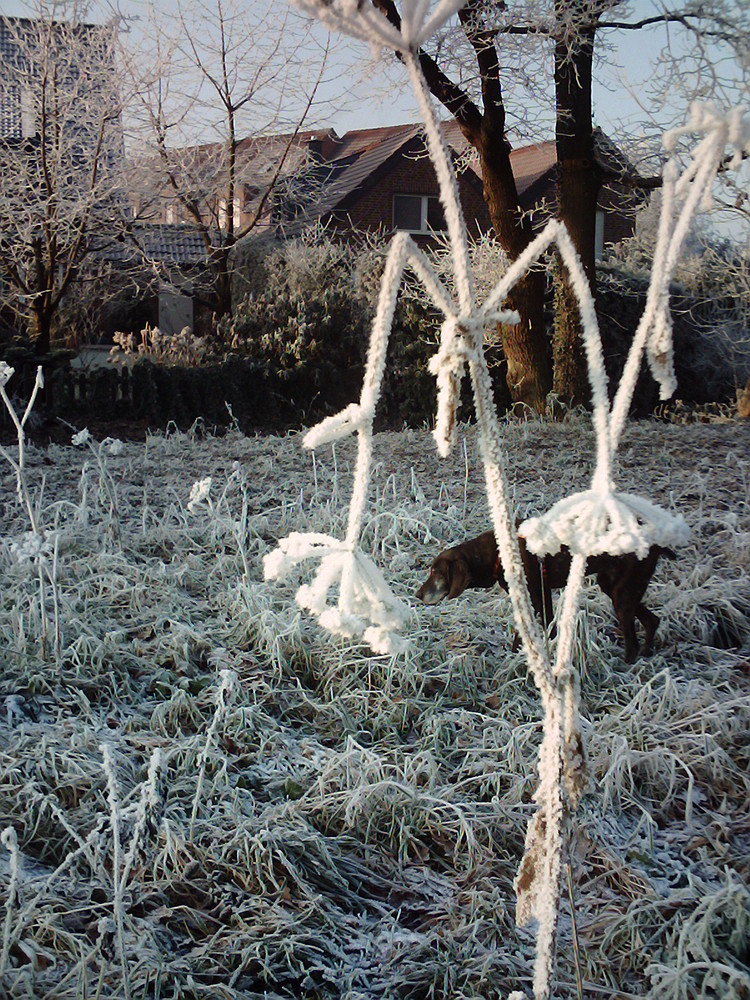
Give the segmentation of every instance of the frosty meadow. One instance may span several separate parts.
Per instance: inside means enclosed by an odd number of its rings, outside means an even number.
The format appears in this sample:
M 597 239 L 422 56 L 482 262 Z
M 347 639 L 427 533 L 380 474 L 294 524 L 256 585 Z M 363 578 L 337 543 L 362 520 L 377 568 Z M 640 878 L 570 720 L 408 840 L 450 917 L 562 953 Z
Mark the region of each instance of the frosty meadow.
M 748 694 L 750 444 L 738 434 L 727 451 L 726 428 L 626 424 L 644 353 L 666 399 L 674 392 L 668 281 L 696 207 L 708 197 L 720 162 L 750 153 L 749 115 L 697 107 L 685 130 L 699 140 L 687 169 L 668 161 L 651 288 L 620 385 L 610 404 L 593 299 L 566 228 L 552 221 L 482 302 L 476 298 L 455 176 L 414 51 L 461 3 L 406 2 L 400 31 L 367 4 L 299 0 L 329 26 L 400 53 L 417 97 L 440 186 L 453 256 L 453 294 L 407 234 L 394 237 L 385 270 L 360 400 L 305 433 L 302 454 L 296 438 L 152 434 L 142 446 L 76 433 L 72 448 L 29 449 L 24 439 L 33 396 L 19 419 L 7 389 L 13 369 L 0 367 L 0 392 L 17 429 L 17 455 L 4 448 L 1 625 L 7 658 L 2 773 L 4 915 L 0 985 L 10 996 L 443 997 L 745 997 L 750 989 Z M 580 303 L 594 412 L 557 427 L 499 421 L 482 343 L 489 324 L 514 320 L 501 304 L 528 267 L 554 245 L 567 268 Z M 372 434 L 396 297 L 408 266 L 444 317 L 432 370 L 440 387 L 435 433 Z M 661 567 L 651 587 L 664 624 L 655 656 L 633 668 L 623 665 L 599 592 L 583 588 L 587 556 L 647 552 L 654 544 L 677 549 L 678 561 Z M 480 594 L 436 612 L 406 602 L 439 546 L 486 528 L 488 509 L 511 599 Z M 534 616 L 516 539 L 516 512 L 529 549 L 542 556 L 568 546 L 573 563 L 551 642 Z M 456 401 L 468 368 L 477 424 L 459 428 Z M 321 560 L 310 580 L 298 580 L 310 559 Z
M 1 991 L 10 996 L 125 996 L 180 997 L 502 997 L 532 988 L 533 935 L 517 927 L 514 884 L 535 787 L 543 718 L 523 653 L 514 651 L 509 599 L 497 589 L 429 609 L 409 600 L 438 547 L 485 527 L 487 512 L 477 428 L 461 425 L 453 454 L 440 460 L 428 431 L 378 434 L 362 543 L 408 608 L 408 653 L 375 656 L 363 642 L 329 635 L 294 601 L 299 580 L 263 582 L 262 562 L 279 538 L 296 531 L 342 536 L 357 454 L 351 438 L 306 459 L 297 434 L 281 438 L 172 433 L 100 448 L 114 494 L 119 538 L 113 533 L 110 495 L 91 450 L 101 443 L 26 449 L 25 471 L 44 534 L 41 549 L 55 580 L 61 634 L 56 650 L 51 583 L 40 589 L 38 556 L 25 546 L 29 525 L 12 470 L 3 475 L 0 610 L 3 645 L 0 799 L 6 832 L 0 854 L 4 936 Z M 584 997 L 742 996 L 747 992 L 750 695 L 747 678 L 750 594 L 750 446 L 734 424 L 671 425 L 647 421 L 625 428 L 622 449 L 622 488 L 635 491 L 645 479 L 656 502 L 683 510 L 691 535 L 675 561 L 661 563 L 648 592 L 662 621 L 654 655 L 627 668 L 607 600 L 595 586 L 585 588 L 572 654 L 581 678 L 581 713 L 592 792 L 583 798 L 566 837 L 553 988 L 556 996 L 575 996 L 578 967 Z M 556 425 L 509 423 L 502 434 L 514 461 L 514 498 L 521 514 L 534 515 L 587 482 L 593 435 L 582 420 Z M 47 655 L 43 657 L 40 594 L 46 599 Z M 573 945 L 568 863 L 577 936 Z

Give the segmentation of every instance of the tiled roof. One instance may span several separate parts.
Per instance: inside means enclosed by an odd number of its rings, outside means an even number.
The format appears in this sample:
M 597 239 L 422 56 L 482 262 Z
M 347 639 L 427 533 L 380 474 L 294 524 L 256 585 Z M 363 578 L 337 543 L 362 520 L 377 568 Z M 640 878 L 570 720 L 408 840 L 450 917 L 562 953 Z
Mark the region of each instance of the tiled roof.
M 38 35 L 38 21 L 28 18 L 0 15 L 0 75 L 5 67 L 24 67 L 23 73 L 28 73 L 28 63 L 24 66 L 24 38 L 28 38 L 30 45 Z M 0 139 L 20 139 L 22 131 L 22 95 L 19 87 L 13 87 L 5 77 L 0 88 Z M 101 26 L 81 23 L 72 27 L 76 36 L 94 34 L 103 30 Z M 55 22 L 52 27 L 58 30 L 58 37 L 62 36 L 63 27 L 68 32 L 68 36 L 72 26 L 64 22 Z
M 422 127 L 419 123 L 353 130 L 339 137 L 333 129 L 309 130 L 293 134 L 252 137 L 239 142 L 240 175 L 246 183 L 252 177 L 261 192 L 275 175 L 280 154 L 291 144 L 283 173 L 289 176 L 296 174 L 305 163 L 310 168 L 293 189 L 293 202 L 299 214 L 283 224 L 285 235 L 292 235 L 314 220 L 346 206 L 347 200 L 365 187 L 378 170 L 419 135 Z M 521 206 L 528 210 L 549 192 L 554 180 L 557 151 L 553 140 L 512 149 L 510 158 Z M 444 136 L 457 158 L 481 177 L 478 155 L 463 134 L 454 119 L 442 124 Z M 617 164 L 622 169 L 627 162 L 603 134 L 597 134 L 598 157 L 610 167 Z M 208 163 L 223 152 L 221 144 L 208 144 L 185 152 Z
M 21 94 L 8 93 L 4 85 L 0 95 L 0 139 L 15 139 L 21 137 Z M 18 62 L 19 52 L 12 30 L 13 26 L 17 24 L 18 20 L 14 18 L 0 17 L 0 67 L 12 66 Z
M 368 132 L 378 131 L 384 134 L 374 141 L 368 141 L 369 137 L 349 133 L 342 139 L 342 146 L 345 151 L 343 156 L 337 156 L 337 160 L 347 161 L 336 174 L 334 179 L 326 185 L 325 192 L 321 201 L 317 207 L 321 214 L 331 210 L 348 196 L 358 189 L 367 178 L 380 166 L 418 134 L 419 126 L 414 125 L 409 127 L 390 130 L 364 130 Z
M 159 264 L 182 266 L 205 264 L 207 255 L 205 245 L 198 230 L 188 225 L 152 223 L 137 223 L 132 227 L 131 234 L 132 242 L 120 240 L 102 244 L 96 251 L 97 256 L 115 263 L 141 262 L 144 258 Z
M 316 209 L 322 214 L 331 210 L 359 187 L 379 166 L 421 131 L 421 125 L 401 125 L 382 128 L 350 131 L 341 137 L 335 153 L 336 161 L 348 156 L 357 157 L 339 172 Z M 521 200 L 543 178 L 551 178 L 556 162 L 555 141 L 522 147 L 510 152 L 511 164 Z M 465 158 L 476 174 L 480 175 L 478 157 L 454 120 L 442 123 L 443 133 L 449 146 L 459 158 Z
M 316 219 L 320 219 L 332 212 L 350 196 L 359 190 L 375 172 L 419 133 L 420 125 L 410 125 L 376 129 L 350 131 L 336 143 L 332 156 L 326 163 L 327 173 L 311 185 L 310 196 L 303 212 L 292 219 L 281 224 L 285 236 L 294 236 Z
M 340 207 L 344 207 L 346 199 L 366 187 L 369 179 L 395 154 L 407 148 L 411 143 L 410 153 L 426 155 L 422 141 L 415 146 L 414 140 L 423 131 L 420 124 L 403 125 L 350 131 L 339 139 L 328 162 L 331 168 L 328 180 L 322 185 L 305 213 L 283 227 L 286 236 L 293 235 L 315 218 L 322 218 Z M 450 132 L 446 137 L 451 147 L 462 157 L 469 149 L 468 142 L 459 134 L 462 143 Z
M 556 163 L 556 148 L 553 140 L 523 147 L 511 151 L 510 156 L 511 165 L 516 183 L 518 195 L 523 207 L 529 207 L 523 204 L 524 196 L 543 178 L 547 177 L 551 179 Z
M 419 130 L 422 126 L 414 124 L 405 124 L 403 125 L 355 130 L 348 132 L 338 140 L 334 155 L 336 159 L 359 154 L 372 150 L 385 143 L 390 143 L 397 141 L 399 137 L 409 138 Z

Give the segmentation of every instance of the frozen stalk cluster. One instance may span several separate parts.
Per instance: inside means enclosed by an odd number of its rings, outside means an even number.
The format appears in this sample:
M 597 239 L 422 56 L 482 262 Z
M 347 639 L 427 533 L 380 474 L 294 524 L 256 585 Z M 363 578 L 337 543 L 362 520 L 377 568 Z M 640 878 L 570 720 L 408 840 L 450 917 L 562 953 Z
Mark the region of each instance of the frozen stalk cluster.
M 25 425 L 31 413 L 39 391 L 45 385 L 41 365 L 37 369 L 35 383 L 28 403 L 22 417 L 19 418 L 11 401 L 7 394 L 6 387 L 16 370 L 4 361 L 0 361 L 0 395 L 14 425 L 17 434 L 18 460 L 14 459 L 4 447 L 0 446 L 0 453 L 10 465 L 15 473 L 19 500 L 25 504 L 30 519 L 32 532 L 38 532 L 37 516 L 32 504 L 25 478 Z
M 350 637 L 362 635 L 377 653 L 398 650 L 397 632 L 407 615 L 370 559 L 358 547 L 370 475 L 373 417 L 380 392 L 391 325 L 404 268 L 411 268 L 444 318 L 439 349 L 429 366 L 438 383 L 438 409 L 435 436 L 440 455 L 447 455 L 453 443 L 460 384 L 467 367 L 471 378 L 490 510 L 517 626 L 544 708 L 544 735 L 539 760 L 538 809 L 527 830 L 526 849 L 516 879 L 518 923 L 537 921 L 534 996 L 540 1000 L 550 995 L 565 812 L 576 806 L 587 785 L 584 747 L 579 720 L 579 682 L 570 657 L 587 555 L 600 552 L 645 554 L 651 544 L 678 545 L 688 538 L 684 520 L 643 499 L 616 490 L 613 464 L 644 353 L 665 399 L 675 390 L 668 294 L 669 279 L 693 213 L 709 197 L 716 172 L 728 144 L 737 158 L 750 151 L 750 119 L 740 110 L 726 117 L 710 109 L 696 108 L 684 131 L 703 135 L 690 164 L 681 175 L 674 159 L 665 167 L 663 208 L 648 298 L 614 402 L 609 404 L 600 337 L 592 295 L 581 264 L 565 227 L 554 219 L 513 264 L 483 302 L 477 302 L 455 174 L 417 58 L 418 47 L 463 5 L 459 0 L 442 0 L 431 12 L 429 0 L 404 0 L 401 29 L 397 30 L 366 0 L 296 0 L 298 6 L 327 25 L 369 42 L 377 53 L 385 47 L 400 51 L 422 113 L 430 155 L 438 177 L 452 253 L 455 296 L 406 233 L 396 234 L 390 247 L 371 333 L 367 367 L 360 399 L 308 431 L 303 443 L 310 449 L 355 433 L 358 438 L 358 456 L 345 541 L 322 535 L 292 534 L 265 561 L 266 578 L 278 578 L 306 559 L 322 560 L 313 581 L 299 589 L 296 600 L 330 630 Z M 503 467 L 503 447 L 483 345 L 485 328 L 498 322 L 513 323 L 518 317 L 498 307 L 526 271 L 554 244 L 568 270 L 579 300 L 592 398 L 597 461 L 590 489 L 562 500 L 543 516 L 526 521 L 520 529 L 532 551 L 542 556 L 567 544 L 574 556 L 563 601 L 554 661 L 549 656 L 529 599 Z M 671 151 L 679 133 L 665 136 L 665 147 Z M 329 605 L 329 592 L 338 585 L 337 606 Z

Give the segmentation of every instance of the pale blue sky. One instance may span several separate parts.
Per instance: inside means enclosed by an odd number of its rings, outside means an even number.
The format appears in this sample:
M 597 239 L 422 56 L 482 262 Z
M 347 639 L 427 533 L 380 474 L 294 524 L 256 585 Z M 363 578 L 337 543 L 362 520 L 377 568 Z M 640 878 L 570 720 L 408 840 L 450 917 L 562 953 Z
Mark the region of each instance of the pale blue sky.
M 332 110 L 326 107 L 326 119 L 340 132 L 353 128 L 392 124 L 416 120 L 417 112 L 413 96 L 403 84 L 403 76 L 397 67 L 372 62 L 369 51 L 364 44 L 335 36 L 332 40 L 332 54 L 339 55 L 344 71 L 328 83 L 324 92 Z M 616 133 L 623 122 L 631 129 L 635 123 L 646 121 L 648 117 L 638 103 L 643 99 L 645 86 L 653 77 L 655 60 L 668 42 L 679 44 L 680 29 L 672 28 L 670 33 L 657 26 L 636 32 L 607 32 L 606 36 L 612 45 L 598 64 L 594 97 L 597 123 L 607 132 Z M 90 5 L 95 20 L 99 19 L 116 4 L 125 15 L 142 14 L 148 0 L 98 0 Z M 627 6 L 630 21 L 659 11 L 659 0 L 632 0 Z M 28 14 L 29 7 L 21 0 L 0 0 L 0 12 L 8 14 Z M 174 6 L 174 0 L 154 0 L 162 10 Z M 274 0 L 282 8 L 287 7 L 286 0 Z M 183 6 L 189 10 L 189 0 L 184 0 Z M 735 0 L 740 6 L 746 0 Z M 626 19 L 618 11 L 617 18 Z M 547 90 L 553 87 L 550 79 Z
M 682 29 L 656 26 L 634 32 L 610 31 L 601 34 L 607 39 L 607 49 L 602 53 L 595 72 L 594 102 L 596 123 L 617 142 L 628 148 L 628 141 L 649 137 L 654 149 L 662 128 L 684 121 L 687 107 L 677 87 L 667 87 L 661 102 L 648 93 L 656 77 L 655 62 L 666 47 L 680 55 Z M 340 135 L 350 129 L 395 124 L 419 120 L 415 100 L 405 83 L 403 69 L 391 58 L 374 63 L 367 45 L 338 36 L 331 37 L 330 77 L 319 90 L 319 100 L 310 119 L 311 127 L 333 126 Z M 553 136 L 553 118 L 528 99 L 513 98 L 513 72 L 509 65 L 504 86 L 509 108 L 510 135 L 513 146 Z M 632 0 L 614 11 L 610 19 L 637 20 L 659 12 L 659 0 Z M 141 15 L 147 8 L 148 0 L 99 0 L 90 7 L 99 21 L 116 2 L 124 15 Z M 29 14 L 23 0 L 0 0 L 0 11 L 9 14 Z M 310 61 L 318 63 L 326 33 L 317 25 L 318 46 L 310 46 Z M 550 72 L 541 75 L 547 97 L 553 92 Z M 724 99 L 750 103 L 750 96 L 734 93 Z M 154 0 L 162 10 L 172 7 L 176 0 Z M 273 0 L 281 15 L 289 8 L 285 0 Z M 291 93 L 291 100 L 301 100 L 300 93 Z M 738 11 L 746 0 L 729 0 L 738 4 Z M 189 0 L 183 0 L 183 9 L 190 10 Z M 749 239 L 738 230 L 738 239 Z

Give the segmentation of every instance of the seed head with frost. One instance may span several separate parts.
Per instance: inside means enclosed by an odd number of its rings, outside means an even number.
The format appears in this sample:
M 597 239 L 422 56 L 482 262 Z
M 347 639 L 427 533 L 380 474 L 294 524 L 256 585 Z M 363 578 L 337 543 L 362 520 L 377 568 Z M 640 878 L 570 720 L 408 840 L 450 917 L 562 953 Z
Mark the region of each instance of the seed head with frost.
M 617 555 L 633 552 L 641 559 L 645 558 L 651 546 L 657 545 L 669 548 L 686 544 L 689 539 L 689 530 L 683 517 L 668 512 L 642 497 L 606 490 L 592 489 L 571 495 L 555 504 L 545 515 L 528 519 L 519 527 L 519 533 L 525 540 L 530 551 L 540 556 L 557 553 L 562 546 L 567 546 L 571 552 L 588 556 L 606 553 Z
M 88 428 L 84 428 L 72 436 L 72 444 L 77 447 L 88 443 L 91 438 Z
M 300 587 L 296 596 L 298 604 L 316 616 L 323 627 L 336 634 L 350 638 L 361 636 L 377 653 L 392 654 L 403 648 L 394 632 L 405 624 L 409 611 L 392 593 L 382 574 L 373 561 L 360 551 L 351 549 L 335 538 L 322 534 L 292 533 L 279 543 L 279 547 L 264 558 L 265 579 L 281 579 L 300 563 L 312 558 L 319 558 L 321 562 L 313 581 Z M 338 586 L 339 596 L 336 606 L 329 604 L 329 591 Z
M 120 439 L 108 437 L 102 441 L 102 447 L 106 448 L 109 454 L 114 457 L 121 456 L 124 452 L 124 444 Z
M 28 531 L 21 538 L 10 542 L 10 554 L 12 561 L 19 565 L 24 565 L 30 563 L 36 564 L 42 559 L 51 559 L 54 549 L 56 534 L 52 532 L 40 532 Z
M 302 11 L 319 20 L 331 30 L 336 30 L 369 43 L 376 54 L 384 47 L 401 52 L 415 51 L 453 15 L 463 6 L 466 0 L 441 0 L 431 13 L 429 0 L 403 0 L 401 7 L 401 30 L 393 26 L 381 12 L 374 7 L 370 0 L 293 0 L 294 4 Z
M 195 482 L 191 489 L 187 506 L 190 512 L 193 514 L 200 504 L 209 497 L 212 480 L 210 476 Z

